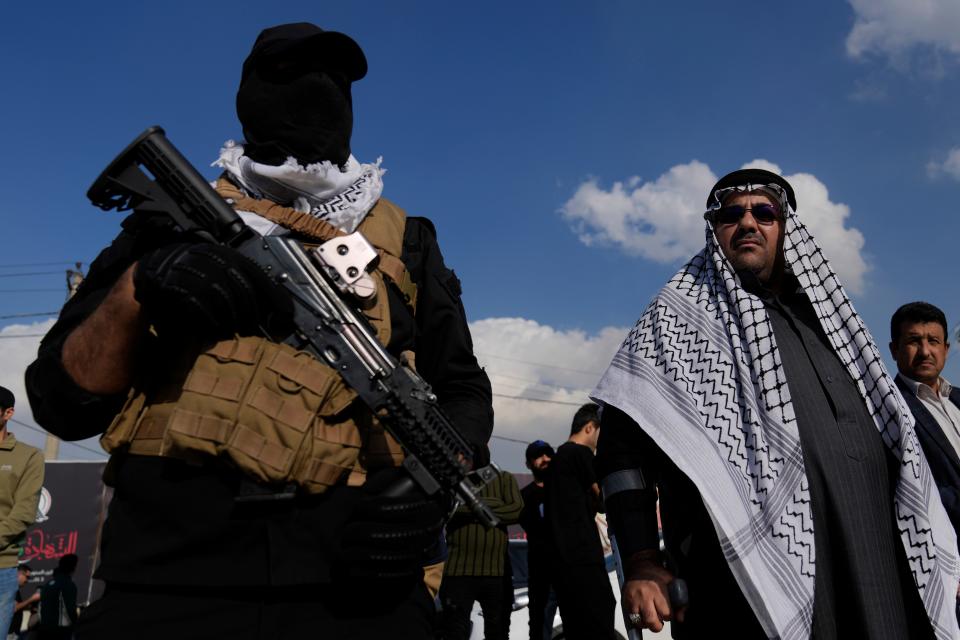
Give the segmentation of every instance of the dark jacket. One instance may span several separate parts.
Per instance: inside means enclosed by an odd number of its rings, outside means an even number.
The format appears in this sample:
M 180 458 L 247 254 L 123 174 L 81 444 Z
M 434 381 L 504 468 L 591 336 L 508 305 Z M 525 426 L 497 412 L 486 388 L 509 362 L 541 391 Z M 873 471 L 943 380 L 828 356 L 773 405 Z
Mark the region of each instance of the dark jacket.
M 358 488 L 337 487 L 319 496 L 302 496 L 290 502 L 238 509 L 235 498 L 243 481 L 236 470 L 217 464 L 191 465 L 172 458 L 124 455 L 111 458 L 111 472 L 115 490 L 102 536 L 103 549 L 98 578 L 131 584 L 231 586 L 315 584 L 329 582 L 338 531 L 358 498 Z M 407 218 L 402 258 L 419 290 L 415 318 L 403 303 L 399 290 L 389 285 L 392 330 L 389 352 L 415 351 L 418 371 L 430 384 L 455 425 L 470 443 L 486 443 L 492 430 L 491 388 L 487 376 L 476 361 L 462 303 L 458 278 L 444 264 L 431 222 L 422 218 Z M 99 397 L 78 387 L 64 370 L 60 356 L 67 335 L 98 307 L 122 272 L 159 243 L 150 219 L 135 213 L 124 221 L 124 231 L 97 258 L 76 295 L 64 306 L 58 321 L 42 342 L 37 360 L 26 371 L 27 390 L 36 420 L 50 432 L 68 441 L 102 434 L 120 408 L 126 394 Z
M 40 587 L 39 624 L 43 628 L 71 627 L 75 624 L 78 616 L 77 607 L 77 588 L 70 574 L 65 573 L 55 570 L 50 580 Z
M 943 433 L 939 423 L 903 380 L 901 376 L 897 374 L 896 383 L 915 419 L 917 436 L 930 467 L 942 501 L 955 530 L 960 534 L 960 461 L 954 449 Z M 960 408 L 960 389 L 954 387 L 949 397 L 951 402 Z

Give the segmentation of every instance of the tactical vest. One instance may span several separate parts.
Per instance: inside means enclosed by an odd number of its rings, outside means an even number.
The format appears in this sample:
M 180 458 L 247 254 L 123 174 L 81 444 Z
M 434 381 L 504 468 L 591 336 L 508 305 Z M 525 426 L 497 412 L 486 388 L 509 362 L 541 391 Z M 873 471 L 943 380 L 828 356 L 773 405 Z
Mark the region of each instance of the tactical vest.
M 159 353 L 143 367 L 123 407 L 100 440 L 105 450 L 112 454 L 125 451 L 137 455 L 168 456 L 198 463 L 214 458 L 228 461 L 256 480 L 273 485 L 295 484 L 310 493 L 321 493 L 334 484 L 362 485 L 368 470 L 401 464 L 403 451 L 334 370 L 308 353 L 255 336 L 236 337 L 221 342 L 185 362 L 177 362 L 174 355 Z M 416 288 L 401 259 L 406 213 L 382 197 L 357 228 L 380 253 L 379 266 L 371 275 L 377 285 L 376 305 L 364 311 L 382 344 L 390 342 L 391 324 L 387 287 L 390 281 L 398 287 L 411 311 L 416 307 Z M 223 177 L 216 184 L 217 191 L 238 210 L 254 212 L 289 229 L 318 244 L 344 233 L 332 225 L 290 208 L 249 197 Z

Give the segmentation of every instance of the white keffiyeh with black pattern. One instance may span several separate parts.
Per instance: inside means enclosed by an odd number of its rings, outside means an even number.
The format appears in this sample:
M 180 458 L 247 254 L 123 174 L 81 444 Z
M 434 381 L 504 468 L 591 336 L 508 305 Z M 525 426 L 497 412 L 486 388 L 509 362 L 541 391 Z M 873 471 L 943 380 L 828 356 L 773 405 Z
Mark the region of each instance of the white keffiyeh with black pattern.
M 371 164 L 360 164 L 352 154 L 342 169 L 327 161 L 303 166 L 290 156 L 283 165 L 275 166 L 258 163 L 245 155 L 243 146 L 227 140 L 213 165 L 223 168 L 231 177 L 233 181 L 253 197 L 266 199 L 298 210 L 330 223 L 347 233 L 353 233 L 380 197 L 383 189 L 381 160 Z M 261 229 L 261 234 L 269 233 L 270 229 Z
M 705 249 L 680 270 L 656 296 L 626 338 L 592 395 L 596 401 L 618 407 L 636 421 L 698 487 L 718 534 L 728 564 L 768 636 L 790 640 L 810 637 L 813 607 L 815 559 L 810 498 L 790 392 L 763 301 L 742 288 L 738 277 L 722 254 L 708 222 Z M 815 241 L 791 210 L 786 212 L 784 253 L 787 265 L 810 300 L 826 336 L 858 388 L 882 438 L 901 463 L 895 503 L 899 531 L 914 578 L 937 638 L 959 637 L 955 606 L 960 567 L 955 536 L 915 434 L 913 418 L 883 363 L 877 347 Z

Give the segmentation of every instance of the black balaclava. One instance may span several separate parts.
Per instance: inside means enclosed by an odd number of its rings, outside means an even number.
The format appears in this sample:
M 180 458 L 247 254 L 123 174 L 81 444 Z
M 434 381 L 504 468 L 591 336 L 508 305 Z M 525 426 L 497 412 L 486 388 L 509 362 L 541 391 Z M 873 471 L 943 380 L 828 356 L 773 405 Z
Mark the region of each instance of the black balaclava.
M 244 147 L 246 155 L 258 162 L 269 165 L 281 165 L 291 155 L 302 165 L 328 161 L 342 167 L 350 156 L 350 140 L 353 126 L 352 105 L 349 82 L 336 79 L 336 72 L 311 71 L 291 74 L 261 67 L 253 70 L 241 85 L 237 95 L 237 113 L 242 124 L 246 143 Z
M 326 32 L 310 23 L 293 23 L 270 28 L 261 33 L 245 63 L 236 101 L 237 112 L 246 141 L 244 151 L 252 160 L 269 165 L 282 165 L 290 155 L 303 165 L 326 161 L 342 167 L 350 157 L 350 141 L 353 124 L 351 82 L 362 78 L 366 71 L 366 60 L 358 45 L 345 34 Z

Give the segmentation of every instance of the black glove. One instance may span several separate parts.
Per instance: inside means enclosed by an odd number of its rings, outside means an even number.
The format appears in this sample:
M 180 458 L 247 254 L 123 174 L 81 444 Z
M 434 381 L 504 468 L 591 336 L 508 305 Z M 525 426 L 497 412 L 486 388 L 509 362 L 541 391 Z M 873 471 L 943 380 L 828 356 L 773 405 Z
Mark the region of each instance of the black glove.
M 146 315 L 161 335 L 176 337 L 194 336 L 202 339 L 228 337 L 234 333 L 257 334 L 262 327 L 271 335 L 284 335 L 289 332 L 293 313 L 293 303 L 288 293 L 279 285 L 275 284 L 255 262 L 227 247 L 211 244 L 172 244 L 155 249 L 139 260 L 134 276 L 135 297 L 141 304 Z
M 398 579 L 414 577 L 420 574 L 428 549 L 435 548 L 444 524 L 445 512 L 438 500 L 427 496 L 412 480 L 406 472 L 400 469 L 391 469 L 378 472 L 362 486 L 359 503 L 345 525 L 341 536 L 339 568 L 341 574 L 351 579 Z

